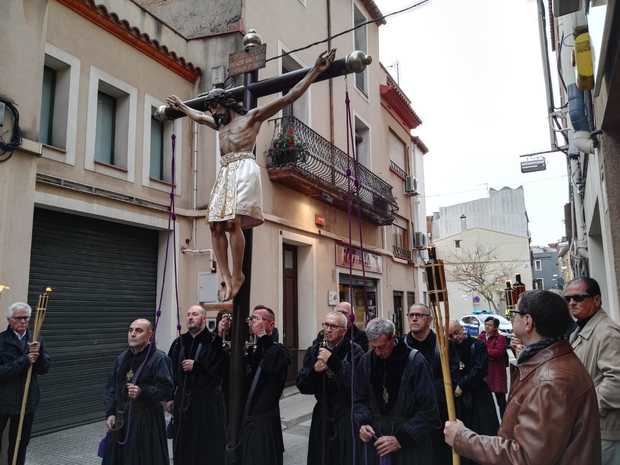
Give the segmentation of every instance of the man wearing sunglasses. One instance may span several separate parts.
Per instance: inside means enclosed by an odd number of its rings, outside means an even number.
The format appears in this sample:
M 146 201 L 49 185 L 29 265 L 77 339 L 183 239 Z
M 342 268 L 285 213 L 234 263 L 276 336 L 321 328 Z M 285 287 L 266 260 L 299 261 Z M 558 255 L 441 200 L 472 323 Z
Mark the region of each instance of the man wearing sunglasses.
M 602 446 L 602 465 L 620 464 L 620 326 L 612 320 L 602 308 L 601 301 L 601 292 L 598 284 L 593 278 L 577 278 L 566 285 L 564 297 L 573 316 L 576 320 L 577 326 L 570 336 L 570 341 L 574 351 L 592 377 L 597 394 L 600 419 Z
M 29 366 L 33 366 L 32 378 L 23 426 L 17 461 L 17 465 L 24 465 L 26 449 L 29 442 L 34 415 L 40 400 L 40 394 L 37 375 L 45 374 L 49 370 L 50 358 L 40 342 L 31 342 L 31 333 L 28 328 L 32 310 L 28 304 L 19 302 L 9 306 L 8 317 L 8 329 L 0 334 L 0 440 L 8 422 L 9 426 L 8 449 L 8 463 L 12 462 L 16 438 L 24 386 Z M 0 451 L 4 456 L 5 450 L 0 443 Z M 0 463 L 4 463 L 1 457 Z

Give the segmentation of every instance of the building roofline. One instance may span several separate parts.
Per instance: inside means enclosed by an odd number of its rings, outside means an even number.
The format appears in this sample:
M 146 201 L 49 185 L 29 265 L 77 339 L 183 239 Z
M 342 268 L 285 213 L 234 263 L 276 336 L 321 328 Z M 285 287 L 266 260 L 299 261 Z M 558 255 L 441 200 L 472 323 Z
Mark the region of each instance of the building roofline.
M 414 144 L 421 150 L 423 154 L 428 154 L 429 150 L 425 143 L 422 141 L 420 137 L 416 136 L 412 136 L 411 139 Z
M 122 19 L 115 13 L 111 12 L 103 5 L 97 5 L 94 0 L 56 0 L 61 4 L 95 24 L 129 45 L 190 82 L 195 82 L 201 74 L 200 68 L 196 66 L 164 45 L 153 39 L 147 34 L 140 31 L 137 27 L 133 26 L 126 20 Z M 165 24 L 156 18 L 159 23 Z M 171 28 L 174 32 L 178 34 L 175 30 Z
M 528 236 L 521 235 L 510 233 L 495 230 L 487 228 L 479 227 L 471 227 L 473 228 L 468 228 L 464 231 L 459 232 L 450 234 L 450 235 L 438 238 L 433 238 L 433 242 L 438 242 L 452 238 L 455 236 L 460 235 L 467 232 L 479 230 L 480 231 L 485 231 L 503 235 L 508 236 L 524 239 L 528 239 Z
M 359 1 L 371 15 L 373 20 L 377 20 L 378 21 L 374 21 L 379 25 L 385 25 L 387 21 L 383 18 L 383 14 L 377 5 L 374 0 L 359 0 Z M 380 20 L 376 19 L 381 18 Z

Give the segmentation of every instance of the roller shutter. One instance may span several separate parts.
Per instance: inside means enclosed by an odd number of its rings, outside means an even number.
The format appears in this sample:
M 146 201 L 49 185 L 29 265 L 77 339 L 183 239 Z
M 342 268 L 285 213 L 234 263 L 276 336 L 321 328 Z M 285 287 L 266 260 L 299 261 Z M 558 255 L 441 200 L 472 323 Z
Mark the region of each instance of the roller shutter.
M 44 341 L 52 359 L 52 368 L 48 374 L 39 378 L 41 389 L 41 403 L 37 412 L 34 427 L 34 433 L 49 432 L 103 419 L 103 390 L 115 358 L 127 346 L 127 327 L 135 318 L 150 317 L 154 314 L 156 295 L 158 235 L 156 231 L 90 218 L 37 208 L 34 215 L 29 288 L 29 302 L 34 308 L 39 294 L 46 285 L 53 288 L 43 332 Z

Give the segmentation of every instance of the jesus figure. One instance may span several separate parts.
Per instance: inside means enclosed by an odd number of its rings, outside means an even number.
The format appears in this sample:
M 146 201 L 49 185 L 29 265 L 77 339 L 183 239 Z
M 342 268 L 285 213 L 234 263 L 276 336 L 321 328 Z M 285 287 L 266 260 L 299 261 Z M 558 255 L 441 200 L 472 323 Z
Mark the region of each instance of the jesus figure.
M 308 88 L 334 61 L 335 49 L 320 53 L 312 70 L 286 94 L 261 107 L 247 111 L 241 102 L 227 96 L 223 89 L 214 89 L 207 94 L 207 113 L 188 108 L 175 94 L 167 98 L 167 103 L 170 107 L 187 115 L 191 119 L 219 131 L 221 152 L 220 167 L 210 197 L 208 212 L 208 221 L 210 225 L 213 246 L 222 281 L 221 300 L 228 301 L 237 295 L 245 279 L 242 269 L 245 246 L 243 230 L 263 224 L 262 195 L 260 171 L 253 154 L 257 136 L 263 122 L 274 116 L 277 112 L 296 101 Z M 232 274 L 229 267 L 227 251 L 230 238 L 232 258 Z

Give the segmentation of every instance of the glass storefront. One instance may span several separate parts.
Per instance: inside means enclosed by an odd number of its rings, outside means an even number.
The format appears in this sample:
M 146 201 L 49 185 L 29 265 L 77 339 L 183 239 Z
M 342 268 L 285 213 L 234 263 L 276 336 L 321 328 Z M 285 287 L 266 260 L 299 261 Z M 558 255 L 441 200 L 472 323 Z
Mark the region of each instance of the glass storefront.
M 339 293 L 340 301 L 349 301 L 349 291 L 351 291 L 352 297 L 352 304 L 356 317 L 356 325 L 363 329 L 367 321 L 377 316 L 377 280 L 370 278 L 364 278 L 357 276 L 353 276 L 351 281 L 349 274 L 340 273 L 339 278 Z

